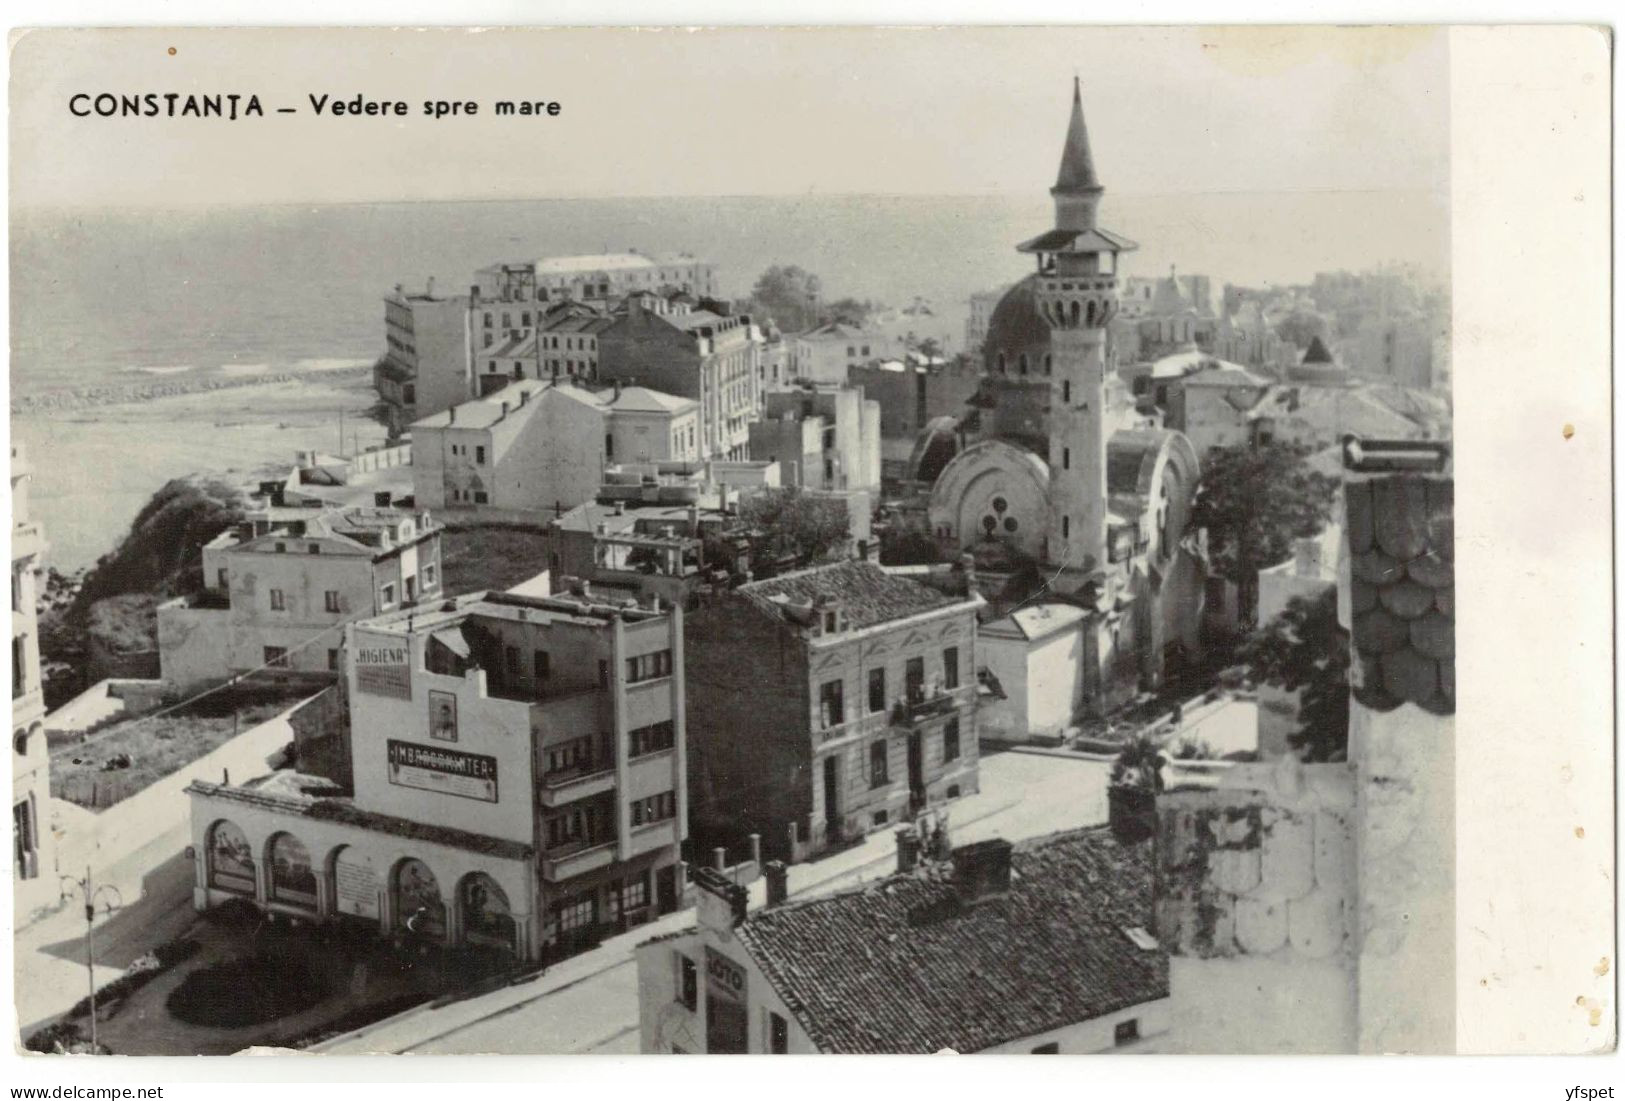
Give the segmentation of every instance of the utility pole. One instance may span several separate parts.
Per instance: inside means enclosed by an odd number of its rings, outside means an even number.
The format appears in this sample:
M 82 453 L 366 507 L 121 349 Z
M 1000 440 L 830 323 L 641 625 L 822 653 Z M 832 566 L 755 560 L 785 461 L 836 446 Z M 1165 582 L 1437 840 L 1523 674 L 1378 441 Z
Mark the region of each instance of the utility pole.
M 89 993 L 89 1011 L 91 1050 L 92 1054 L 98 1053 L 96 995 L 94 960 L 93 925 L 97 900 L 105 893 L 108 897 L 103 900 L 104 912 L 110 915 L 113 910 L 122 906 L 122 897 L 116 888 L 106 884 L 97 887 L 93 881 L 91 869 L 88 864 L 83 880 L 68 876 L 61 877 L 61 896 L 65 901 L 71 890 L 77 890 L 84 902 L 84 911 L 87 923 L 86 942 L 86 952 Z

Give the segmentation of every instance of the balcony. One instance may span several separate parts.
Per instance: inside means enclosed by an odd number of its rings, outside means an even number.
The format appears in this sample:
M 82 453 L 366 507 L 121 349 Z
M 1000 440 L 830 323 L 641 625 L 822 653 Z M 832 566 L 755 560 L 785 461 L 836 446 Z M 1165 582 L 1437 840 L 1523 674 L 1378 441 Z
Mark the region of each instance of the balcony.
M 12 562 L 33 556 L 37 557 L 42 554 L 46 548 L 42 524 L 37 521 L 25 521 L 14 525 L 12 543 Z
M 968 697 L 968 688 L 961 687 L 953 689 L 942 689 L 911 691 L 906 699 L 896 702 L 891 713 L 891 725 L 902 728 L 913 728 L 934 718 L 947 715 L 959 709 Z
M 541 862 L 542 877 L 546 882 L 557 883 L 609 865 L 616 860 L 616 838 L 605 840 L 599 839 L 550 848 L 544 852 Z
M 573 802 L 614 791 L 616 782 L 616 775 L 613 765 L 593 766 L 564 771 L 544 773 L 537 787 L 537 798 L 540 805 L 547 808 L 557 808 Z

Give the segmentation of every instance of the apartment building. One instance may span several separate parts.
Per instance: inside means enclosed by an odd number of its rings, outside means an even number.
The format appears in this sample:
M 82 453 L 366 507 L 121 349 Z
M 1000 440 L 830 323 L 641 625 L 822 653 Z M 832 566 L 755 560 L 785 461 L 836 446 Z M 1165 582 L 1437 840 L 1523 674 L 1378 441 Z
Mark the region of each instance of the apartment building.
M 318 510 L 273 507 L 224 532 L 202 549 L 204 590 L 160 605 L 157 610 L 161 677 L 168 686 L 184 693 L 259 668 L 336 678 L 343 673 L 343 624 L 441 597 L 441 527 L 427 511 L 358 507 Z
M 688 718 L 692 736 L 690 784 L 698 807 L 693 826 L 718 844 L 755 832 L 770 855 L 798 861 L 977 789 L 976 611 L 984 602 L 973 594 L 956 596 L 890 573 L 867 561 L 846 561 L 751 582 L 704 600 L 688 621 L 689 663 Z
M 679 907 L 684 888 L 679 863 L 687 813 L 682 612 L 606 605 L 584 598 L 481 593 L 350 624 L 347 637 L 352 788 L 285 771 L 237 786 L 196 782 L 189 787 L 197 863 L 194 902 L 199 910 L 242 897 L 270 911 L 319 920 L 353 920 L 430 944 L 487 946 L 530 960 L 557 958 Z
M 879 402 L 865 399 L 864 391 L 854 386 L 807 386 L 765 393 L 762 419 L 749 425 L 750 453 L 753 458 L 778 462 L 784 485 L 817 490 L 866 490 L 877 493 L 880 487 L 880 456 L 881 410 Z
M 494 264 L 477 270 L 472 290 L 478 299 L 548 305 L 564 300 L 585 303 L 601 303 L 641 291 L 659 293 L 665 289 L 705 298 L 717 294 L 716 264 L 685 253 L 646 254 L 634 251 L 558 256 L 534 260 Z
M 380 397 L 391 435 L 400 435 L 414 420 L 443 410 L 476 392 L 469 297 L 436 295 L 432 278 L 423 292 L 407 292 L 400 284 L 385 300 L 386 352 L 374 366 L 374 385 Z
M 725 315 L 685 304 L 681 295 L 665 298 L 653 294 L 631 296 L 624 311 L 598 335 L 599 379 L 649 387 L 667 394 L 688 398 L 698 403 L 700 458 L 749 459 L 749 424 L 761 414 L 760 356 L 763 340 L 758 329 L 746 315 Z

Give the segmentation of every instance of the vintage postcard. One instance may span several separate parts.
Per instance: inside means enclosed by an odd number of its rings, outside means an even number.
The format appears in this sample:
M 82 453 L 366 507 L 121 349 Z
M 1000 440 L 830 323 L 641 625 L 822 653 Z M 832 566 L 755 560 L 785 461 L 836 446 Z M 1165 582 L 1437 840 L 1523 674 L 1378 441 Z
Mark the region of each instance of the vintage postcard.
M 268 1049 L 328 1054 L 1541 1053 L 1609 1050 L 1615 1040 L 1607 268 L 1610 39 L 1596 29 L 1407 27 L 17 30 L 9 50 L 14 1045 L 30 1054 L 217 1055 Z

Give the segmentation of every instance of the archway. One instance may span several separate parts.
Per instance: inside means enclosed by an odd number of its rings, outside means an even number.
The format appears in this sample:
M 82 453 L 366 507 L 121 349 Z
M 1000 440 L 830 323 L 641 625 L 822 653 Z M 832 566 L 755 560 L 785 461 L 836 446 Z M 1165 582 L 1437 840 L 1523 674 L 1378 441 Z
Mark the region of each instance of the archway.
M 242 830 L 230 820 L 222 819 L 214 823 L 208 832 L 206 855 L 209 887 L 253 898 L 257 893 L 257 877 L 253 850 Z
M 281 832 L 273 835 L 268 844 L 266 857 L 270 870 L 268 897 L 271 901 L 294 906 L 314 912 L 318 909 L 318 885 L 308 849 L 302 841 L 291 833 Z
M 443 943 L 447 935 L 446 906 L 433 872 L 422 862 L 414 858 L 408 858 L 397 864 L 393 878 L 394 919 L 397 928 L 418 937 Z
M 517 949 L 516 926 L 506 894 L 491 876 L 482 872 L 474 872 L 465 876 L 459 884 L 458 895 L 464 940 L 472 944 L 505 949 L 511 952 Z

